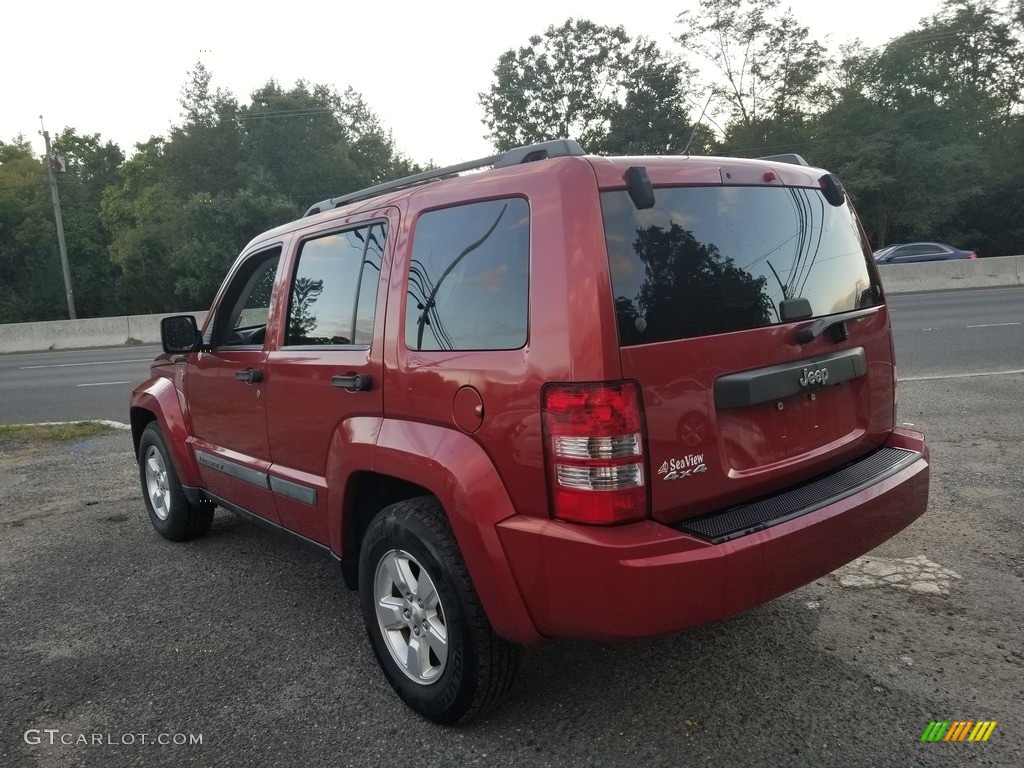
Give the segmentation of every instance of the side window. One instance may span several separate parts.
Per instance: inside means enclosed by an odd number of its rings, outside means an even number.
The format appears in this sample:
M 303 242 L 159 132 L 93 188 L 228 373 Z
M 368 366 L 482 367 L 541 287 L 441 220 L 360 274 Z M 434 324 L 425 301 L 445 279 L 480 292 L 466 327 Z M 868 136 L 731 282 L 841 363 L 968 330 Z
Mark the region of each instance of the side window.
M 372 338 L 376 298 L 387 228 L 384 222 L 373 224 L 308 240 L 302 244 L 291 289 L 285 345 L 369 345 Z
M 408 279 L 405 336 L 407 348 L 415 350 L 484 350 L 517 349 L 525 345 L 527 338 L 530 221 L 528 203 L 519 197 L 470 204 L 424 213 L 416 224 Z
M 263 345 L 274 283 L 281 254 L 280 247 L 249 257 L 230 284 L 218 309 L 209 343 L 212 347 L 229 346 Z
M 899 256 L 915 256 L 931 254 L 941 252 L 940 248 L 926 244 L 922 244 L 920 245 L 907 246 L 899 250 Z

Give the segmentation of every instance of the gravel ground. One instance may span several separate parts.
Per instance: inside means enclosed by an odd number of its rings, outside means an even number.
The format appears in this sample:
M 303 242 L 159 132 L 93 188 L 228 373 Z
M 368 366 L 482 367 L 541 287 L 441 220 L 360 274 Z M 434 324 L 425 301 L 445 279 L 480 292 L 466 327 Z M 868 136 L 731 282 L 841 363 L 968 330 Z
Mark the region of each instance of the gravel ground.
M 512 698 L 503 709 L 469 727 L 449 730 L 426 722 L 402 707 L 379 672 L 363 633 L 355 595 L 345 590 L 333 565 L 220 511 L 208 537 L 178 546 L 156 536 L 145 516 L 128 437 L 124 432 L 0 458 L 0 766 L 263 766 L 334 765 L 669 766 L 1024 766 L 1024 567 L 1021 376 L 906 383 L 901 390 L 901 417 L 929 433 L 934 462 L 930 513 L 860 563 L 732 620 L 675 637 L 623 645 L 557 642 L 526 653 Z M 987 743 L 920 743 L 920 736 L 931 720 L 996 720 L 998 725 Z M 880 580 L 913 563 L 946 585 L 936 594 Z M 161 734 L 168 740 L 201 738 L 201 744 L 157 744 Z

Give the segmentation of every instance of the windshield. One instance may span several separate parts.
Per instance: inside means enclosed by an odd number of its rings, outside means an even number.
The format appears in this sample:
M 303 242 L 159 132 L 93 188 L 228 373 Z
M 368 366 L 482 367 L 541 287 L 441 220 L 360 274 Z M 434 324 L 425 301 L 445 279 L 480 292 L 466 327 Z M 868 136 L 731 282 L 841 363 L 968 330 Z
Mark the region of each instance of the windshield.
M 626 191 L 602 192 L 602 205 L 620 341 L 625 346 L 723 333 L 782 323 L 779 302 L 802 297 L 808 300 L 814 317 L 880 304 L 882 294 L 867 265 L 871 255 L 849 206 L 832 207 L 817 189 L 770 187 L 713 187 L 657 188 L 655 208 L 637 211 Z

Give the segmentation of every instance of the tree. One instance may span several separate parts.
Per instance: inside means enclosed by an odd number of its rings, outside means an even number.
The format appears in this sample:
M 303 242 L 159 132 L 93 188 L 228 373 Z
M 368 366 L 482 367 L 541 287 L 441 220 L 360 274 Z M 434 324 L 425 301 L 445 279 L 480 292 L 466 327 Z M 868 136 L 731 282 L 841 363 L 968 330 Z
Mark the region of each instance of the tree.
M 177 278 L 173 256 L 175 249 L 184 238 L 183 213 L 174 189 L 167 182 L 166 139 L 153 136 L 148 142 L 136 144 L 136 154 L 121 166 L 122 184 L 108 187 L 101 202 L 101 220 L 113 236 L 109 250 L 111 261 L 121 269 L 122 277 L 118 285 L 118 299 L 123 312 L 131 314 L 151 313 L 184 310 L 187 306 L 178 306 L 172 289 Z
M 937 105 L 961 113 L 965 118 L 984 116 L 999 120 L 1010 116 L 1024 101 L 1024 49 L 1019 34 L 1024 20 L 1017 21 L 1007 12 L 1000 11 L 992 0 L 946 0 L 939 12 L 922 22 L 921 26 L 894 39 L 887 45 L 862 59 L 862 82 L 865 90 L 881 103 L 895 108 L 912 98 L 927 98 Z
M 906 104 L 897 110 L 888 110 L 866 98 L 850 96 L 821 117 L 817 124 L 814 143 L 806 154 L 812 164 L 830 168 L 843 178 L 875 247 L 902 240 L 939 240 L 939 233 L 952 210 L 980 190 L 986 164 L 977 144 L 957 142 L 952 138 L 947 114 L 941 108 L 926 103 Z
M 665 57 L 654 43 L 642 38 L 633 43 L 622 27 L 600 26 L 588 20 L 568 20 L 558 27 L 550 26 L 543 35 L 531 36 L 528 46 L 506 51 L 498 58 L 490 91 L 479 94 L 490 138 L 499 150 L 557 138 L 576 138 L 587 150 L 610 152 L 678 152 L 684 148 L 691 129 L 686 116 L 684 79 L 690 74 L 684 66 Z
M 0 322 L 19 322 L 59 318 L 65 304 L 55 227 L 45 167 L 39 158 L 33 156 L 31 145 L 20 135 L 10 144 L 0 142 Z
M 350 88 L 343 95 L 325 85 L 312 85 L 300 80 L 288 91 L 272 80 L 253 93 L 251 104 L 241 108 L 240 116 L 245 132 L 245 156 L 249 167 L 259 166 L 265 170 L 270 181 L 277 190 L 296 202 L 297 210 L 302 211 L 318 201 L 362 188 L 418 170 L 398 152 L 391 137 L 359 94 Z
M 200 192 L 212 198 L 237 188 L 242 184 L 243 140 L 239 105 L 232 94 L 219 88 L 211 91 L 210 86 L 212 75 L 201 62 L 197 62 L 182 90 L 180 102 L 182 109 L 182 123 L 172 127 L 165 148 L 166 177 L 163 182 L 170 184 L 176 193 L 184 197 Z
M 612 154 L 678 154 L 688 149 L 696 154 L 707 152 L 713 144 L 713 133 L 705 126 L 692 127 L 685 102 L 683 82 L 693 76 L 692 72 L 680 62 L 671 60 L 664 56 L 655 44 L 641 38 L 636 42 L 629 56 L 630 66 L 621 79 L 623 94 L 621 103 L 615 102 L 609 109 L 607 135 L 591 149 Z
M 995 164 L 994 178 L 976 194 L 967 199 L 950 217 L 952 221 L 960 225 L 958 234 L 948 237 L 952 241 L 959 241 L 963 247 L 971 247 L 986 256 L 1016 255 L 1024 253 L 1024 162 L 1018 160 L 1024 157 L 1024 118 L 1018 115 L 1012 118 L 989 149 L 994 156 L 1005 159 L 1003 163 Z M 1011 158 L 1018 158 L 1017 162 L 1006 161 Z
M 799 125 L 804 114 L 814 106 L 820 94 L 820 76 L 828 61 L 823 46 L 809 38 L 808 28 L 798 23 L 791 11 L 778 14 L 779 0 L 700 0 L 698 10 L 681 12 L 677 21 L 682 30 L 676 39 L 686 52 L 711 64 L 714 74 L 708 84 L 711 100 L 711 114 L 717 118 L 720 133 L 724 136 L 741 131 L 748 138 L 762 133 L 768 143 L 781 128 L 794 123 Z
M 79 136 L 73 128 L 66 128 L 54 138 L 53 151 L 65 159 L 66 173 L 58 174 L 58 180 L 69 263 L 77 313 L 81 317 L 93 317 L 117 314 L 118 304 L 114 288 L 121 273 L 109 256 L 111 234 L 103 224 L 100 216 L 101 202 L 105 189 L 120 182 L 119 168 L 126 158 L 119 146 L 109 141 L 103 142 L 99 134 Z
M 1020 181 L 1022 166 L 1019 141 L 1011 138 L 1021 101 L 1020 81 L 1024 50 L 1010 17 L 985 0 L 949 0 L 940 12 L 878 49 L 846 48 L 831 106 L 817 120 L 808 159 L 842 174 L 876 248 L 892 241 L 946 239 L 950 241 L 991 245 L 997 253 L 1011 247 L 1008 240 L 988 237 L 977 226 L 979 216 L 1004 233 L 1016 231 L 1016 227 L 984 212 L 996 189 L 1002 201 L 1013 200 L 1014 183 Z
M 173 289 L 180 307 L 204 307 L 209 305 L 223 277 L 244 245 L 257 234 L 295 218 L 295 204 L 275 189 L 264 172 L 257 168 L 242 188 L 208 199 L 194 196 L 179 204 L 184 237 L 173 252 Z
M 240 106 L 228 92 L 211 89 L 210 73 L 200 64 L 194 69 L 182 93 L 182 125 L 173 127 L 168 138 L 157 137 L 137 146 L 136 155 L 122 166 L 122 184 L 108 189 L 103 201 L 103 221 L 114 235 L 109 254 L 122 271 L 121 302 L 133 312 L 174 311 L 208 305 L 226 271 L 245 244 L 256 234 L 300 216 L 314 202 L 415 171 L 413 166 L 395 148 L 393 140 L 359 94 L 350 89 L 341 95 L 327 86 L 299 82 L 288 90 L 271 80 L 254 92 L 250 103 Z

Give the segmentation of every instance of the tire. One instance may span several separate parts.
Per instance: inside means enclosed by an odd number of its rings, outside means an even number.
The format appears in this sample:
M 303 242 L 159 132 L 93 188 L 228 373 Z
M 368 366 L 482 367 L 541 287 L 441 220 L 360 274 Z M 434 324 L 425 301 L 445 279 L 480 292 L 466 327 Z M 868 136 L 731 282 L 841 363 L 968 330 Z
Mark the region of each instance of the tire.
M 138 452 L 140 477 L 143 495 L 151 523 L 158 533 L 166 539 L 178 542 L 191 540 L 203 535 L 209 528 L 213 519 L 214 505 L 209 503 L 199 508 L 190 504 L 179 481 L 171 458 L 157 423 L 152 421 L 145 428 L 140 439 Z
M 359 581 L 361 611 L 372 648 L 390 684 L 406 704 L 425 717 L 444 726 L 465 723 L 500 704 L 509 694 L 518 664 L 519 648 L 494 634 L 476 595 L 449 523 L 439 502 L 434 497 L 421 497 L 393 504 L 380 512 L 368 525 L 361 547 Z

